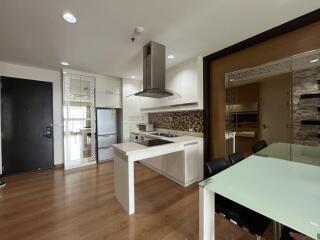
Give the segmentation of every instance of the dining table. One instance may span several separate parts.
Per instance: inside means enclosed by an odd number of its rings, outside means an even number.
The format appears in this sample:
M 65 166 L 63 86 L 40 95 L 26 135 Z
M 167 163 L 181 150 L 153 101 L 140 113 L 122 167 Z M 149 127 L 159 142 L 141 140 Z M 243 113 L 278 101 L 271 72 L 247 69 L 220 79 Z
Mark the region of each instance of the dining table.
M 213 176 L 203 181 L 199 185 L 199 240 L 215 240 L 215 194 L 218 194 L 229 199 L 271 219 L 279 225 L 286 226 L 314 239 L 320 239 L 320 146 L 308 146 L 300 144 L 280 143 L 273 143 L 260 151 L 246 158 L 240 162 Z

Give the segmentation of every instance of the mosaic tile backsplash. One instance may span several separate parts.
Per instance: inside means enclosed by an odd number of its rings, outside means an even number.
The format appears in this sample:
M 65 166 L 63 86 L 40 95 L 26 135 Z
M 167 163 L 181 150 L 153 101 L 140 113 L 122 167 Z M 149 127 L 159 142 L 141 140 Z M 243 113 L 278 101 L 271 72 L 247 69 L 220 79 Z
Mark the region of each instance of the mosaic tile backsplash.
M 155 128 L 168 129 L 176 130 L 181 131 L 189 131 L 189 129 L 193 129 L 194 132 L 203 132 L 203 112 L 202 110 L 199 110 L 195 111 L 188 111 L 170 112 L 152 113 L 148 113 L 148 122 L 154 125 Z

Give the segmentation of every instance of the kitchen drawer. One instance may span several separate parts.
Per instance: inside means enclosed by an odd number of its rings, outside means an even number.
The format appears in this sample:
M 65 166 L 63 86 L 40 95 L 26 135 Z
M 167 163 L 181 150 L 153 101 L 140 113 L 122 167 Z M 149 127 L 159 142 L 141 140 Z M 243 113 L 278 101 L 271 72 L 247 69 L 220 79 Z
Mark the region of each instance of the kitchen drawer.
M 98 160 L 101 161 L 112 160 L 114 156 L 114 151 L 112 147 L 109 148 L 101 149 L 98 150 Z
M 116 144 L 117 142 L 117 135 L 106 135 L 104 136 L 98 136 L 98 148 L 103 148 L 112 146 L 112 144 Z

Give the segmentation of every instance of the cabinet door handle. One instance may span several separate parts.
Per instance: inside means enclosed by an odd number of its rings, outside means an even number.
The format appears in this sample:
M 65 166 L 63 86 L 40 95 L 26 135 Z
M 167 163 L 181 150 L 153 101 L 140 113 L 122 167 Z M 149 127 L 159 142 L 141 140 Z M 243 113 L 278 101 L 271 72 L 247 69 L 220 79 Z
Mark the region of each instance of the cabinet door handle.
M 112 91 L 107 90 L 103 90 L 95 89 L 96 93 L 110 94 L 111 94 L 115 95 L 116 93 Z

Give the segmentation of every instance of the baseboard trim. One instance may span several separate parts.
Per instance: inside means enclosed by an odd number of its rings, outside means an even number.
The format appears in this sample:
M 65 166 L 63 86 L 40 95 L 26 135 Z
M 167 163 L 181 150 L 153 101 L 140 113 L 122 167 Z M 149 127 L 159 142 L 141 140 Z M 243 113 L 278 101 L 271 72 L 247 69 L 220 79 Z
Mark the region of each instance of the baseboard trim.
M 64 168 L 64 163 L 60 163 L 62 164 L 56 164 L 55 163 L 54 168 Z

